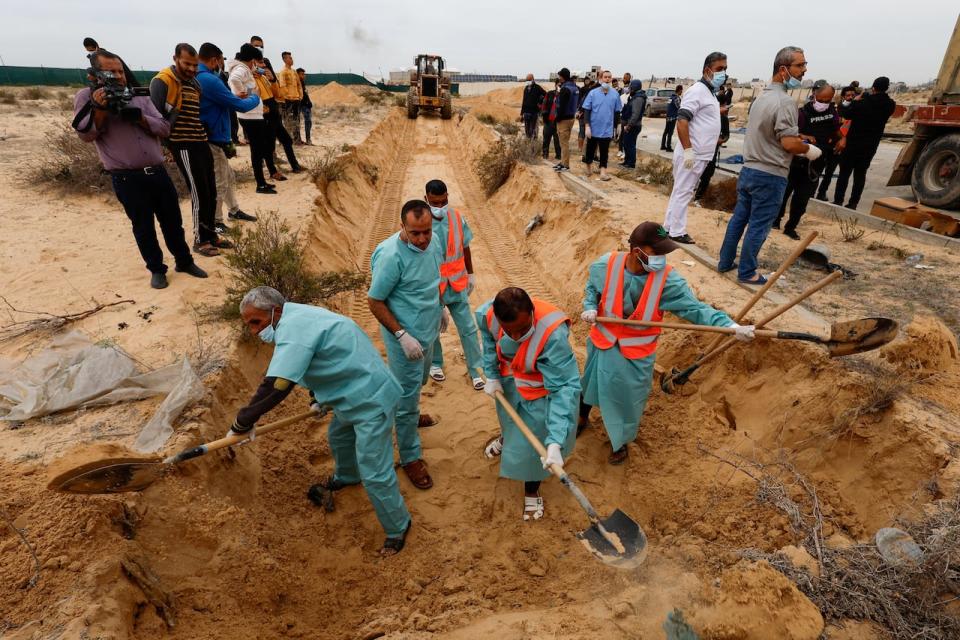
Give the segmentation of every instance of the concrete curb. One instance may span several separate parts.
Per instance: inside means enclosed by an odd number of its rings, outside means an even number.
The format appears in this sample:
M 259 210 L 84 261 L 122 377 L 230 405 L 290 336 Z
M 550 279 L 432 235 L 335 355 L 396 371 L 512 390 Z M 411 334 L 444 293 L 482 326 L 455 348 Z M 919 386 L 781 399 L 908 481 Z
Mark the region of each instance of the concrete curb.
M 579 197 L 586 201 L 588 206 L 594 201 L 604 199 L 606 194 L 582 178 L 571 173 L 570 171 L 556 173 L 565 187 Z M 544 159 L 543 164 L 552 168 L 555 165 Z

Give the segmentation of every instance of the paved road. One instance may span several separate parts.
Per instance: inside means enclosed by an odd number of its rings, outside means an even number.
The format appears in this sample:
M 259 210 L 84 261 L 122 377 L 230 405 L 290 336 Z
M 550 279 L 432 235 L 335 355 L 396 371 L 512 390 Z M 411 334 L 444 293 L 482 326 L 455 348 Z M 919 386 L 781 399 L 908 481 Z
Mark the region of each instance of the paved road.
M 883 141 L 881 144 L 868 172 L 866 186 L 857 210 L 863 212 L 869 212 L 875 199 L 892 196 L 913 200 L 912 190 L 909 186 L 887 187 L 886 184 L 898 155 L 904 143 Z M 638 149 L 659 154 L 666 158 L 671 158 L 672 154 L 659 151 L 660 142 L 665 122 L 664 118 L 654 118 L 644 117 L 643 126 L 638 143 Z M 719 169 L 739 173 L 742 165 L 725 164 L 723 160 L 731 155 L 742 154 L 744 134 L 731 131 L 731 139 L 721 151 Z M 838 169 L 835 173 L 828 197 L 832 200 Z M 674 149 L 678 144 L 677 137 L 674 133 Z M 846 194 L 848 198 L 853 179 Z M 723 174 L 719 170 L 717 175 Z

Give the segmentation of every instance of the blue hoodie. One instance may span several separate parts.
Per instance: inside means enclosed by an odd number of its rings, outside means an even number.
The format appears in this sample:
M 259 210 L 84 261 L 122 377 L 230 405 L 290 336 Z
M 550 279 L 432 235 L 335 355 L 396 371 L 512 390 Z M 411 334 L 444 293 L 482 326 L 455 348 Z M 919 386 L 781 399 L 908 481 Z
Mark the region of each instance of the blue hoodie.
M 200 86 L 200 119 L 207 131 L 210 143 L 231 143 L 230 111 L 246 112 L 256 107 L 260 100 L 259 96 L 253 95 L 243 98 L 238 98 L 228 89 L 219 76 L 202 63 L 199 63 L 196 79 Z

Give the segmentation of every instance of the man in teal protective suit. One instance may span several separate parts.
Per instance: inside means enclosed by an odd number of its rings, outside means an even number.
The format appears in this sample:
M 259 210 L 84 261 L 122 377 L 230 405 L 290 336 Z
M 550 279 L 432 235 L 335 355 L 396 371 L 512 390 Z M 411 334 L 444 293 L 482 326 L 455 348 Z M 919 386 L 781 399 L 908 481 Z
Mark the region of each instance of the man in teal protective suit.
M 228 435 L 247 435 L 253 440 L 257 421 L 287 397 L 296 384 L 310 390 L 313 409 L 322 416 L 321 405 L 332 409 L 334 416 L 329 426 L 329 442 L 335 465 L 334 476 L 311 488 L 308 494 L 316 502 L 318 494 L 334 492 L 348 486 L 362 483 L 387 536 L 381 553 L 391 555 L 402 550 L 412 521 L 399 490 L 397 475 L 393 466 L 392 427 L 401 392 L 400 386 L 385 365 L 367 335 L 350 319 L 322 308 L 286 302 L 281 293 L 269 287 L 256 287 L 246 294 L 240 305 L 241 317 L 251 332 L 275 347 L 265 378 L 246 407 L 240 409 Z
M 476 323 L 468 300 L 475 286 L 472 256 L 470 245 L 473 235 L 465 216 L 459 210 L 450 208 L 447 187 L 443 181 L 434 178 L 425 185 L 425 198 L 430 207 L 433 218 L 433 233 L 445 253 L 441 267 L 441 301 L 444 308 L 453 318 L 464 353 L 468 372 L 475 390 L 482 390 L 485 382 L 479 373 L 482 367 L 481 352 Z M 438 338 L 434 346 L 430 376 L 438 382 L 443 382 L 446 377 L 443 368 L 444 361 L 441 343 Z
M 546 470 L 550 464 L 563 465 L 563 458 L 572 452 L 575 441 L 575 420 L 580 389 L 580 374 L 569 340 L 569 321 L 563 312 L 545 301 L 532 299 L 522 288 L 509 287 L 500 291 L 494 299 L 483 304 L 475 313 L 482 339 L 484 369 L 487 379 L 484 390 L 493 397 L 500 391 L 547 450 L 547 456 L 542 459 L 498 402 L 497 411 L 502 435 L 486 445 L 485 454 L 489 459 L 500 455 L 500 476 L 524 482 L 523 520 L 538 520 L 544 516 L 544 504 L 539 492 L 540 483 L 551 474 Z
M 614 252 L 603 255 L 590 266 L 581 319 L 593 325 L 587 343 L 587 359 L 582 380 L 583 394 L 577 434 L 585 428 L 591 407 L 599 405 L 612 450 L 608 460 L 612 464 L 622 464 L 627 458 L 627 444 L 635 439 L 651 387 L 659 329 L 630 327 L 598 321 L 598 317 L 614 317 L 660 322 L 665 311 L 669 311 L 694 324 L 737 328 L 736 338 L 745 341 L 753 340 L 754 326 L 739 326 L 726 314 L 698 300 L 690 290 L 684 278 L 666 263 L 666 255 L 678 247 L 663 227 L 654 222 L 644 222 L 634 229 L 629 238 L 629 252 Z
M 438 423 L 430 415 L 420 413 L 420 397 L 422 386 L 427 381 L 433 347 L 441 330 L 445 330 L 447 316 L 441 312 L 440 295 L 440 266 L 443 256 L 441 246 L 432 233 L 432 218 L 429 204 L 420 200 L 410 200 L 403 205 L 400 216 L 401 230 L 379 244 L 371 256 L 371 282 L 368 293 L 369 308 L 380 324 L 381 336 L 386 347 L 388 363 L 402 390 L 395 423 L 401 466 L 416 489 L 429 489 L 433 483 L 423 459 L 418 428 L 432 426 Z

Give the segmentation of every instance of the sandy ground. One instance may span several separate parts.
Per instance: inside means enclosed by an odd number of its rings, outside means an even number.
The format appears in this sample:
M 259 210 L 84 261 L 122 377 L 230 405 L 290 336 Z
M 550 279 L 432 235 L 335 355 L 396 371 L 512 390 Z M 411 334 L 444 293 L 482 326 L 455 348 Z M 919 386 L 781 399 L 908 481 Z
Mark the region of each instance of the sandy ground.
M 519 484 L 498 479 L 496 464 L 481 457 L 482 446 L 498 429 L 491 401 L 470 387 L 457 337 L 444 335 L 448 380 L 424 389 L 424 409 L 442 420 L 421 435 L 436 487 L 421 493 L 400 477 L 415 524 L 403 554 L 385 561 L 376 556 L 382 535 L 361 490 L 344 490 L 332 515 L 319 512 L 304 496 L 306 488 L 333 468 L 322 422 L 310 421 L 243 447 L 191 462 L 140 494 L 84 497 L 52 493 L 44 488 L 54 459 L 83 460 L 82 446 L 116 450 L 129 442 L 158 401 L 143 401 L 0 427 L 0 506 L 33 545 L 42 568 L 36 586 L 26 585 L 33 571 L 30 553 L 10 529 L 0 532 L 0 637 L 6 638 L 427 638 L 660 638 L 666 613 L 680 607 L 702 638 L 818 638 L 825 630 L 821 613 L 790 581 L 764 563 L 745 562 L 737 552 L 748 547 L 770 552 L 801 541 L 784 514 L 758 499 L 754 482 L 705 452 L 735 451 L 759 458 L 783 454 L 817 486 L 830 541 L 869 540 L 877 528 L 955 491 L 960 377 L 955 337 L 934 317 L 938 307 L 928 304 L 897 317 L 912 322 L 902 339 L 879 352 L 831 361 L 815 346 L 775 341 L 731 350 L 677 396 L 654 391 L 627 465 L 610 468 L 600 416 L 580 439 L 567 467 L 602 514 L 620 508 L 642 523 L 652 547 L 644 567 L 629 572 L 609 568 L 590 557 L 571 535 L 585 525 L 584 515 L 557 482 L 544 484 L 547 518 L 535 524 L 521 522 Z M 345 174 L 333 183 L 316 185 L 305 176 L 291 176 L 275 197 L 255 196 L 247 183 L 241 202 L 249 210 L 273 208 L 304 233 L 306 254 L 321 269 L 366 268 L 373 246 L 396 229 L 399 205 L 422 194 L 425 181 L 442 177 L 475 228 L 476 305 L 509 283 L 556 302 L 576 319 L 588 263 L 624 243 L 627 232 L 641 220 L 662 218 L 667 196 L 623 179 L 605 183 L 603 200 L 583 202 L 546 166 L 523 166 L 491 197 L 484 196 L 472 166 L 497 135 L 470 115 L 448 121 L 360 107 L 332 109 L 315 127 L 314 140 L 345 151 Z M 203 260 L 213 277 L 205 282 L 176 276 L 166 291 L 151 291 L 119 206 L 109 197 L 64 197 L 21 182 L 22 167 L 48 127 L 61 126 L 66 116 L 51 104 L 39 104 L 31 121 L 18 108 L 0 105 L 0 185 L 8 196 L 0 205 L 0 291 L 16 308 L 60 312 L 121 296 L 137 300 L 75 325 L 154 367 L 213 346 L 227 364 L 205 380 L 209 396 L 187 412 L 165 452 L 218 437 L 263 375 L 270 349 L 238 340 L 235 326 L 197 322 L 192 308 L 220 301 L 227 274 L 219 259 Z M 671 260 L 702 298 L 732 313 L 751 294 L 703 266 L 678 255 Z M 906 391 L 884 412 L 855 416 L 882 369 L 905 379 Z M 657 361 L 666 366 L 689 362 L 707 341 L 678 331 L 663 335 Z M 885 312 L 894 293 L 871 282 L 848 306 L 817 308 L 829 319 L 862 316 L 860 299 Z M 133 560 L 149 569 L 170 603 L 160 610 L 120 569 Z M 0 345 L 0 358 L 21 359 L 48 343 L 49 335 L 32 335 Z M 710 249 L 719 238 L 716 212 L 696 212 L 690 231 Z M 360 294 L 332 305 L 378 335 Z M 868 626 L 825 629 L 831 638 L 882 638 Z M 301 412 L 306 398 L 298 391 L 270 419 Z M 836 243 L 834 261 L 848 264 L 858 245 Z M 573 341 L 582 360 L 586 327 L 575 319 Z M 527 237 L 522 228 L 538 212 L 546 222 Z M 796 327 L 801 317 L 789 312 L 775 326 Z M 788 284 L 807 276 L 790 271 Z M 487 103 L 508 108 L 497 95 Z

